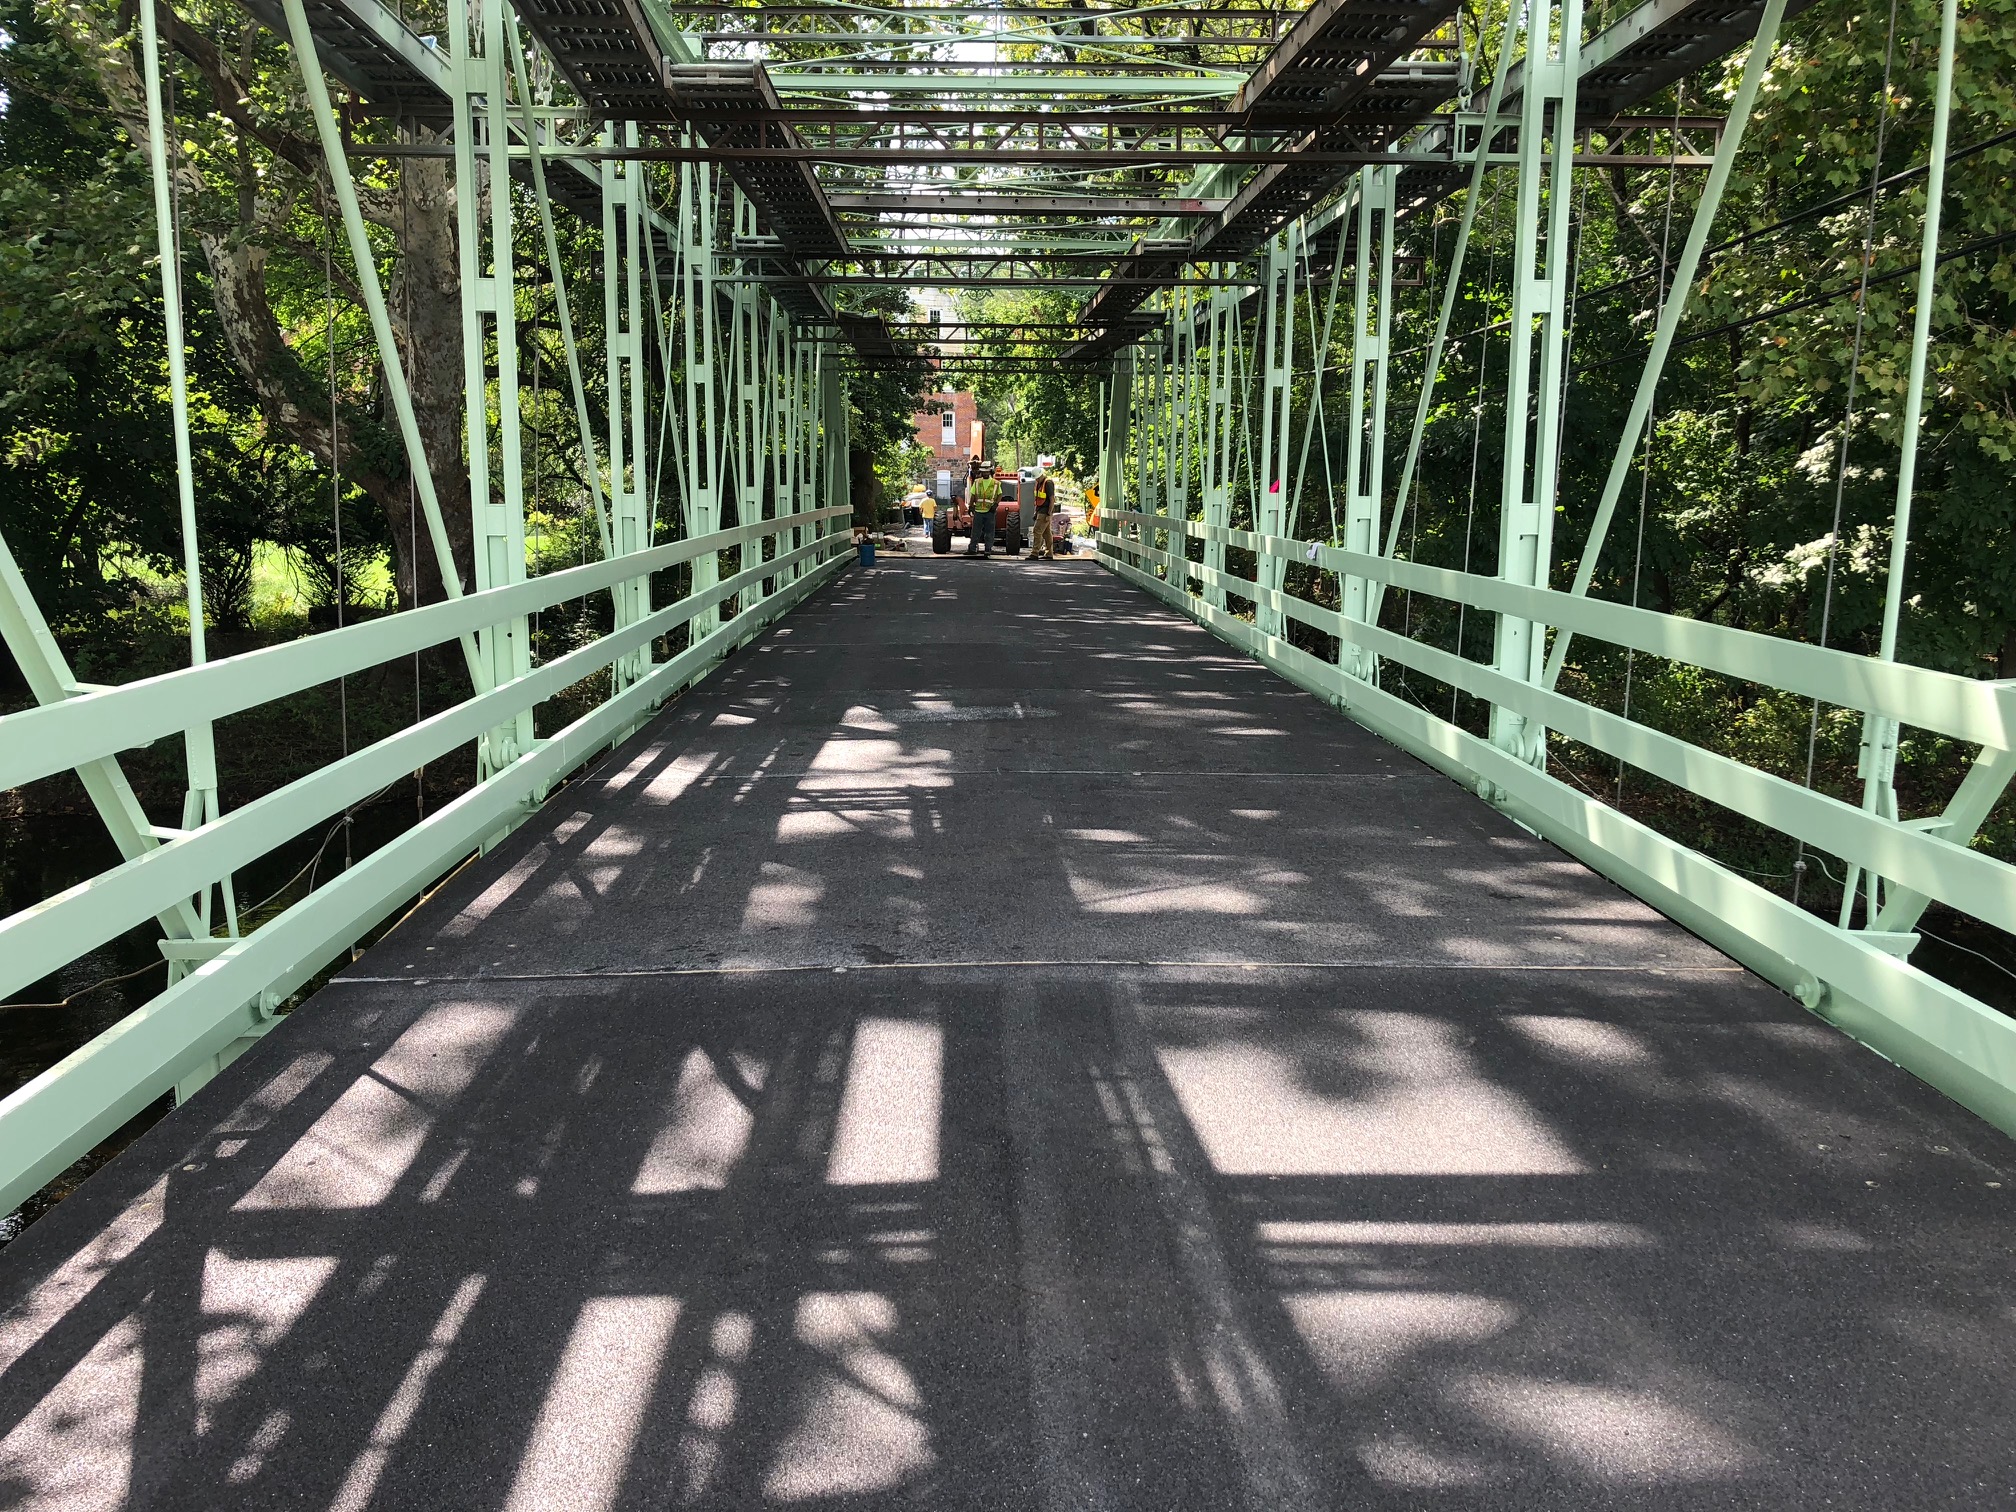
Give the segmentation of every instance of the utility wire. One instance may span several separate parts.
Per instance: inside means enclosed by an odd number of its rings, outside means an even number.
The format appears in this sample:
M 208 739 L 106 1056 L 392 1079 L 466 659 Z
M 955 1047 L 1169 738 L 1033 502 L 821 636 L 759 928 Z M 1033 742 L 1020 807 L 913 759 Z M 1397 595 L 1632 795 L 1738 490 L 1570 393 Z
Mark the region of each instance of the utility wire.
M 51 1010 L 66 1008 L 79 999 L 106 987 L 130 980 L 153 970 L 167 965 L 167 959 L 163 957 L 124 974 L 106 978 L 74 992 L 59 1000 L 52 1002 L 13 1002 L 0 1004 L 0 1012 L 21 1009 L 40 1009 Z
M 1708 258 L 1866 198 L 1869 191 L 1858 189 L 1705 249 L 1703 256 Z M 1828 294 L 1775 309 L 1748 322 L 1740 322 L 1678 339 L 1676 345 L 1794 310 L 1836 298 L 1857 285 L 1847 285 Z M 1949 166 L 2016 139 L 2016 129 L 1996 134 L 1949 154 L 1946 161 Z M 1659 274 L 1658 269 L 1649 269 L 1585 291 L 1585 297 L 1595 298 L 1633 286 Z M 1941 262 L 2016 239 L 2016 231 L 1984 238 L 1941 256 Z M 1929 165 L 1921 164 L 1878 180 L 1877 191 L 1894 187 L 1928 171 Z M 1447 338 L 1452 342 L 1508 329 L 1510 321 L 1505 319 Z M 1872 279 L 1872 283 L 1886 282 L 1916 271 L 1915 261 L 1908 268 Z M 1426 350 L 1425 344 L 1394 354 L 1398 357 L 1412 356 Z M 1633 360 L 1627 355 L 1609 361 Z

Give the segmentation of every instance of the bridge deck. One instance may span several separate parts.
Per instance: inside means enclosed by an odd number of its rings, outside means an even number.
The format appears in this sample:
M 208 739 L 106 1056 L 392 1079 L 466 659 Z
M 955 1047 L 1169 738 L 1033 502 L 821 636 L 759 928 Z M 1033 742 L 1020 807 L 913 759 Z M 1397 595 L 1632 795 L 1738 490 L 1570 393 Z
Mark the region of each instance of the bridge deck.
M 1255 1508 L 1982 1508 L 2013 1497 L 2009 1143 L 1495 812 L 1080 560 L 1048 566 L 921 559 L 847 576 L 603 763 L 5 1253 L 0 1287 L 0 1506 L 180 1508 Z

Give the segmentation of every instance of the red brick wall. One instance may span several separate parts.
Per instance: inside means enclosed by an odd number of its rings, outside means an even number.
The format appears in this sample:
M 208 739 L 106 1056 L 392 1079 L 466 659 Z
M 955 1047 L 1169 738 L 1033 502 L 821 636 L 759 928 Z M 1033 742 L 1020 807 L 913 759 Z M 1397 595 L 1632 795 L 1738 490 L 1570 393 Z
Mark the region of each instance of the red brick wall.
M 977 415 L 975 396 L 971 391 L 962 391 L 949 395 L 932 395 L 928 407 L 913 414 L 916 444 L 931 452 L 939 467 L 965 462 L 973 455 L 972 444 L 974 425 Z M 948 406 L 955 416 L 954 443 L 949 446 L 941 445 L 942 428 L 941 413 Z

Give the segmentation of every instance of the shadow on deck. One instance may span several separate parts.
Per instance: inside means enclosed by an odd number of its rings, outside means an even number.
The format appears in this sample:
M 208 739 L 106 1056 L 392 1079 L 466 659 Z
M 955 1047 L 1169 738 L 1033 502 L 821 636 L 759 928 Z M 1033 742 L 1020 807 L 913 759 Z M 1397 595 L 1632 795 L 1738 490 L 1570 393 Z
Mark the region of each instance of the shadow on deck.
M 0 1508 L 1300 1508 L 1979 1508 L 2016 1499 L 2005 1411 L 2016 1384 L 2005 1140 L 1461 791 L 1088 566 L 920 561 L 854 574 L 672 708 L 0 1256 Z

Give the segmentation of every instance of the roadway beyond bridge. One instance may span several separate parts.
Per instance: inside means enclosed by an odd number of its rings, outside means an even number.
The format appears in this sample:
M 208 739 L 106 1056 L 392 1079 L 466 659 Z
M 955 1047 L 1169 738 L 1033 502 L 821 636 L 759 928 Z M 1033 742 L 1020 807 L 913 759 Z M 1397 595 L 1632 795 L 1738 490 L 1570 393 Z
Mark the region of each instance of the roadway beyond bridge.
M 2009 1141 L 1483 803 L 1092 566 L 918 559 L 845 576 L 579 780 L 8 1250 L 0 1334 L 0 1508 L 261 1508 L 1256 1508 L 1978 1508 L 2016 1505 Z

